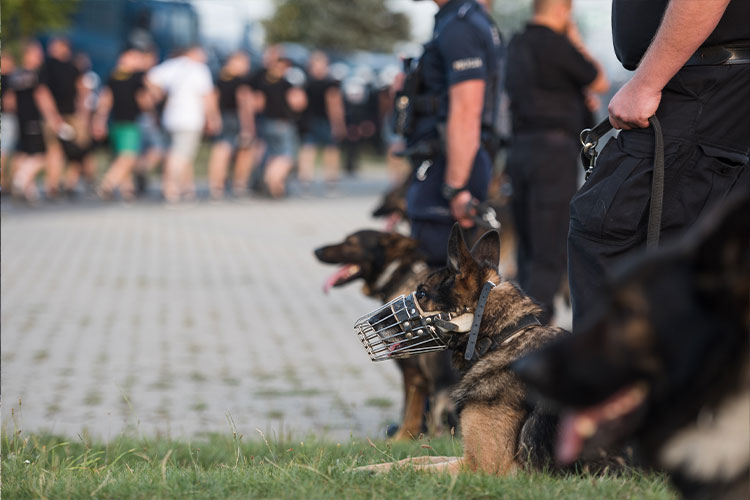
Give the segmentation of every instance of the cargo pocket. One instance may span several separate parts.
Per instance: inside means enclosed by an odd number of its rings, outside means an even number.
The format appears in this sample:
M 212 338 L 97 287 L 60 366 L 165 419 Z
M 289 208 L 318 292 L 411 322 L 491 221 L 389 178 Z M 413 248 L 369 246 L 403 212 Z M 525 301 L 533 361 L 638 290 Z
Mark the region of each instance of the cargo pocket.
M 571 222 L 571 230 L 593 239 L 611 238 L 622 239 L 629 238 L 635 231 L 645 210 L 648 199 L 650 184 L 643 174 L 649 167 L 650 160 L 631 156 L 622 150 L 620 142 L 612 138 L 602 152 L 592 175 L 575 196 L 570 204 Z
M 732 190 L 744 171 L 748 168 L 750 161 L 748 154 L 706 144 L 699 144 L 696 153 L 697 160 L 684 169 L 678 181 L 679 185 L 677 197 L 679 208 L 673 215 L 675 225 L 683 227 L 692 224 L 704 210 L 725 198 Z M 747 180 L 749 176 L 743 176 Z

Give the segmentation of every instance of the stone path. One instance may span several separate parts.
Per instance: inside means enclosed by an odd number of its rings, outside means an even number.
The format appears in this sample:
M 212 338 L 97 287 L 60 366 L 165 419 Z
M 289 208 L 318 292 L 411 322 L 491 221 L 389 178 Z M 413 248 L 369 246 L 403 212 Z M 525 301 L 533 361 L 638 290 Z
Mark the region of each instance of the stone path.
M 356 284 L 324 296 L 320 287 L 332 268 L 318 263 L 311 251 L 316 246 L 341 239 L 347 232 L 383 224 L 368 217 L 384 181 L 365 194 L 332 199 L 256 200 L 216 204 L 202 203 L 170 209 L 161 204 L 70 206 L 48 206 L 34 210 L 16 209 L 3 200 L 1 262 L 2 421 L 5 430 L 45 431 L 72 436 L 85 431 L 98 438 L 111 439 L 124 432 L 141 435 L 195 436 L 207 432 L 230 432 L 229 415 L 240 433 L 251 435 L 257 430 L 295 436 L 317 435 L 335 438 L 382 435 L 387 422 L 397 420 L 401 410 L 399 374 L 392 363 L 371 363 L 352 330 L 353 321 L 377 304 L 361 295 Z

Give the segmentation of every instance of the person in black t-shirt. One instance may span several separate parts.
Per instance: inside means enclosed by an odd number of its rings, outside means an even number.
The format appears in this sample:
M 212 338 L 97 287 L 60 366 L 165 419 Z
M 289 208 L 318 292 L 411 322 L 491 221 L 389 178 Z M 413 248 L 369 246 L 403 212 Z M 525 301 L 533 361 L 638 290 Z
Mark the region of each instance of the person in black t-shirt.
M 81 81 L 81 74 L 73 61 L 69 40 L 62 38 L 53 38 L 48 45 L 48 56 L 40 73 L 40 79 L 51 92 L 59 113 L 65 123 L 61 135 L 47 124 L 44 128 L 44 136 L 47 149 L 47 164 L 46 189 L 49 196 L 55 196 L 58 191 L 65 167 L 66 157 L 70 164 L 70 168 L 81 170 L 81 159 L 90 142 L 88 115 L 83 111 L 82 104 L 88 91 Z
M 148 106 L 149 96 L 144 87 L 143 55 L 135 49 L 129 49 L 121 54 L 115 67 L 100 93 L 98 106 L 94 117 L 92 131 L 95 139 L 100 140 L 106 136 L 109 128 L 110 142 L 114 150 L 116 158 L 103 178 L 98 191 L 101 197 L 110 198 L 114 190 L 119 188 L 123 198 L 128 200 L 134 198 L 134 188 L 132 173 L 137 161 L 141 146 L 141 130 L 137 121 L 142 109 Z M 112 123 L 108 128 L 108 118 Z
M 587 313 L 595 310 L 605 291 L 605 276 L 621 260 L 643 250 L 646 242 L 653 166 L 654 134 L 649 128 L 649 117 L 656 115 L 663 130 L 665 159 L 664 191 L 660 242 L 678 237 L 704 213 L 733 192 L 750 189 L 750 5 L 747 0 L 647 0 L 613 0 L 612 20 L 615 51 L 625 68 L 635 70 L 631 79 L 614 95 L 609 104 L 609 120 L 614 127 L 623 131 L 603 148 L 592 174 L 570 203 L 569 272 L 574 328 L 586 321 Z
M 17 150 L 18 159 L 17 170 L 13 176 L 13 189 L 15 194 L 22 196 L 29 202 L 36 202 L 39 196 L 34 179 L 44 165 L 45 144 L 43 134 L 43 117 L 51 129 L 58 130 L 62 127 L 63 122 L 57 111 L 52 95 L 49 90 L 40 80 L 39 72 L 42 65 L 44 56 L 41 46 L 36 42 L 28 42 L 24 47 L 21 68 L 9 75 L 7 80 L 8 90 L 15 97 L 19 130 L 19 140 Z
M 309 77 L 305 86 L 308 104 L 304 117 L 305 131 L 299 157 L 299 178 L 303 185 L 308 185 L 312 182 L 314 175 L 315 158 L 318 148 L 323 148 L 323 160 L 325 168 L 325 178 L 329 186 L 338 180 L 340 167 L 340 156 L 337 144 L 346 134 L 346 126 L 344 116 L 344 105 L 339 83 L 328 75 L 328 58 L 324 53 L 319 51 L 313 53 L 310 57 L 308 68 Z
M 283 57 L 280 49 L 273 49 L 274 57 L 267 57 L 267 68 L 253 79 L 253 87 L 256 93 L 257 108 L 262 112 L 262 127 L 260 131 L 267 148 L 268 161 L 265 167 L 264 180 L 272 197 L 276 198 L 284 196 L 286 189 L 286 180 L 292 168 L 297 145 L 296 128 L 293 119 L 296 113 L 303 112 L 307 105 L 307 100 L 304 90 L 293 86 L 284 76 L 291 65 L 291 61 Z
M 560 286 L 566 269 L 566 241 L 568 229 L 568 205 L 576 190 L 579 170 L 579 134 L 582 129 L 594 125 L 585 119 L 589 112 L 586 103 L 587 94 L 607 92 L 608 83 L 600 67 L 587 52 L 571 19 L 572 0 L 535 0 L 534 15 L 523 31 L 514 36 L 509 45 L 506 84 L 512 115 L 513 138 L 507 162 L 507 171 L 513 187 L 512 205 L 515 225 L 518 232 L 517 279 L 521 287 L 543 307 L 543 314 L 539 319 L 544 323 L 550 322 L 554 310 L 554 297 Z
M 3 50 L 0 56 L 0 105 L 2 108 L 2 122 L 0 144 L 0 188 L 3 194 L 10 193 L 10 181 L 12 176 L 10 171 L 11 165 L 10 159 L 14 152 L 18 136 L 18 126 L 16 114 L 16 101 L 14 93 L 8 90 L 9 86 L 9 77 L 16 69 L 15 59 L 10 52 Z
M 218 200 L 223 197 L 228 167 L 233 151 L 237 150 L 233 186 L 232 191 L 236 196 L 246 192 L 252 161 L 252 153 L 250 147 L 255 134 L 252 99 L 252 94 L 248 81 L 248 74 L 250 70 L 250 60 L 244 52 L 236 52 L 227 59 L 215 83 L 215 93 L 221 115 L 222 129 L 215 137 L 209 161 L 209 180 L 211 197 Z

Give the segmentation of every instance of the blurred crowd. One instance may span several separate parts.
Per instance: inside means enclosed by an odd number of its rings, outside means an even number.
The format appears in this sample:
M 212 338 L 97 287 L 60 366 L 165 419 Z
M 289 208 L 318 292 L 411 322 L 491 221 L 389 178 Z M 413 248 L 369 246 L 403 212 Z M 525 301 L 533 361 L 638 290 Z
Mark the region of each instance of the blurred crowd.
M 369 82 L 362 78 L 348 78 L 342 85 L 324 52 L 314 50 L 302 64 L 287 57 L 282 46 L 270 46 L 264 52 L 261 64 L 253 65 L 248 54 L 239 50 L 227 56 L 217 74 L 211 74 L 202 46 L 186 47 L 160 63 L 158 47 L 149 42 L 131 44 L 120 53 L 112 72 L 102 80 L 91 69 L 90 59 L 83 53 L 74 53 L 67 38 L 52 38 L 44 48 L 38 41 L 26 41 L 16 53 L 2 52 L 2 192 L 32 203 L 91 192 L 102 199 L 134 200 L 159 186 L 166 202 L 196 199 L 195 162 L 203 142 L 210 142 L 207 167 L 210 198 L 247 196 L 251 190 L 275 198 L 285 197 L 290 179 L 295 173 L 303 192 L 310 190 L 320 154 L 326 188 L 334 192 L 343 172 L 354 174 L 360 164 L 363 145 L 371 144 L 388 153 L 389 171 L 395 182 L 404 177 L 406 166 L 391 153 L 399 148 L 399 138 L 391 131 L 389 118 L 397 76 L 394 71 L 388 81 Z M 162 182 L 149 184 L 159 175 Z

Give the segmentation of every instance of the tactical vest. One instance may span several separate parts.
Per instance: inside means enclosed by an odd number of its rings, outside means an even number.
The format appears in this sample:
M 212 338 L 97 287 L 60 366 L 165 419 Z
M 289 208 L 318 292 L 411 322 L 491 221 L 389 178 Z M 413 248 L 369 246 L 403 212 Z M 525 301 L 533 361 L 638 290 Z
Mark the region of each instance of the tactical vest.
M 418 62 L 410 60 L 405 61 L 406 78 L 403 89 L 396 94 L 394 105 L 395 130 L 409 141 L 415 133 L 423 136 L 425 131 L 418 126 L 418 122 L 429 120 L 433 122 L 434 136 L 439 136 L 439 130 L 444 125 L 448 112 L 448 90 L 447 86 L 441 94 L 433 94 L 425 85 L 424 62 L 425 56 L 431 51 L 437 51 L 436 40 L 444 29 L 449 29 L 452 22 L 470 22 L 476 30 L 486 32 L 488 23 L 490 27 L 489 36 L 481 37 L 485 44 L 487 72 L 482 118 L 482 128 L 484 133 L 499 134 L 500 119 L 499 114 L 503 86 L 502 63 L 504 56 L 504 44 L 500 33 L 491 17 L 475 2 L 466 2 L 453 16 L 442 19 L 435 27 L 433 40 L 425 45 L 425 52 Z

